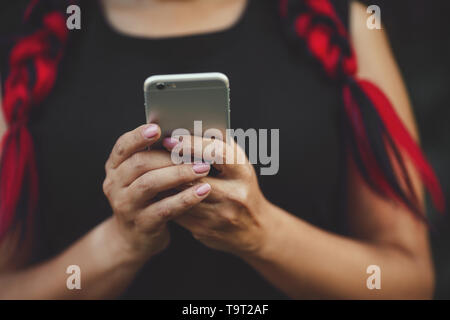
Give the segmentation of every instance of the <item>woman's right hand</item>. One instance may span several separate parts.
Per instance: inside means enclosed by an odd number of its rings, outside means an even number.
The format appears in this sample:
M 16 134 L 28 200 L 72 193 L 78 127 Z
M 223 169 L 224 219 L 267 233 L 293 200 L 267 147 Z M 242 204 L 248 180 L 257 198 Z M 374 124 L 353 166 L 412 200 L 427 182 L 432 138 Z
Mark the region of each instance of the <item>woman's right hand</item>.
M 198 179 L 207 176 L 210 169 L 209 164 L 190 164 L 174 165 L 168 152 L 164 150 L 149 150 L 145 149 L 158 140 L 161 134 L 160 128 L 154 124 L 141 126 L 121 136 L 117 141 L 105 166 L 106 172 L 103 189 L 114 212 L 112 220 L 115 230 L 124 242 L 126 248 L 134 256 L 140 259 L 146 259 L 166 248 L 169 242 L 170 236 L 166 224 L 170 220 L 180 216 L 186 210 L 199 203 L 209 195 L 211 187 L 207 184 L 195 183 Z M 162 198 L 161 194 L 185 184 L 193 184 L 193 186 L 180 192 Z

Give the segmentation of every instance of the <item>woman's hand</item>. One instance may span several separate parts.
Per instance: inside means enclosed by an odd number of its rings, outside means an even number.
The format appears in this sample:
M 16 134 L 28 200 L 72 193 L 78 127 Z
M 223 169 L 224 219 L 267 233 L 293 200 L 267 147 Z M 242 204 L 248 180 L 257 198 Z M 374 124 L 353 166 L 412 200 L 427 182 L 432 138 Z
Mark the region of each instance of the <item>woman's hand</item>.
M 197 204 L 207 197 L 211 189 L 210 185 L 203 183 L 196 183 L 198 179 L 207 175 L 210 169 L 209 164 L 187 165 L 174 166 L 169 153 L 164 150 L 145 150 L 160 138 L 160 128 L 156 125 L 152 124 L 142 126 L 121 136 L 116 143 L 106 164 L 106 176 L 103 186 L 103 190 L 109 201 L 114 213 L 113 219 L 116 231 L 132 255 L 144 260 L 164 249 L 169 243 L 169 235 L 166 225 L 167 221 L 178 217 L 188 209 Z M 181 185 L 194 183 L 192 187 L 175 194 L 166 192 Z M 167 197 L 162 197 L 164 192 Z
M 171 138 L 164 139 L 164 147 L 174 152 L 190 150 L 192 155 L 199 157 L 199 155 L 194 155 L 194 146 L 203 145 L 202 154 L 204 162 L 212 163 L 220 172 L 219 176 L 200 179 L 212 186 L 211 194 L 201 203 L 189 210 L 187 214 L 176 218 L 175 221 L 190 231 L 197 240 L 214 249 L 230 252 L 237 255 L 257 255 L 264 243 L 267 226 L 267 219 L 265 212 L 269 204 L 261 192 L 253 166 L 249 163 L 243 150 L 233 141 L 229 144 L 217 140 L 203 139 L 199 137 L 184 137 L 181 142 Z M 211 158 L 206 154 L 212 154 Z

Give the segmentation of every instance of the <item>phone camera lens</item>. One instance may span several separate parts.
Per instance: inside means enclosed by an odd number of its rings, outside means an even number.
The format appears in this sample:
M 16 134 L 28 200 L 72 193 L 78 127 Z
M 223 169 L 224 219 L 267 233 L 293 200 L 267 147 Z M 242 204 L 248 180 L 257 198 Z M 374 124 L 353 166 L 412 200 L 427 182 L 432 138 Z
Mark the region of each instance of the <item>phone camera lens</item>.
M 162 90 L 166 88 L 165 84 L 163 83 L 158 83 L 157 82 L 156 87 L 158 90 Z

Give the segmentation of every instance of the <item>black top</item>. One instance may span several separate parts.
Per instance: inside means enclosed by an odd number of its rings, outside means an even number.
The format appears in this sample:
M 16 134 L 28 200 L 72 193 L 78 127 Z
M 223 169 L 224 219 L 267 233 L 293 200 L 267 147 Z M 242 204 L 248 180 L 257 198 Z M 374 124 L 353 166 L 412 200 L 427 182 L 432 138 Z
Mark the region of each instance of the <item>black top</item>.
M 280 129 L 280 170 L 276 176 L 258 176 L 260 184 L 266 197 L 273 203 L 322 228 L 337 231 L 345 219 L 343 215 L 344 166 L 339 138 L 340 89 L 327 79 L 306 52 L 295 50 L 283 36 L 276 0 L 251 0 L 239 22 L 227 30 L 208 34 L 187 36 L 165 39 L 144 39 L 119 34 L 109 26 L 96 1 L 82 1 L 82 31 L 72 31 L 71 38 L 55 89 L 42 106 L 33 115 L 30 126 L 35 142 L 40 179 L 40 202 L 39 221 L 42 232 L 39 240 L 43 251 L 39 258 L 44 259 L 54 256 L 111 215 L 111 209 L 102 191 L 104 164 L 117 137 L 145 122 L 143 102 L 143 82 L 149 75 L 164 74 L 206 72 L 223 72 L 229 77 L 231 89 L 232 128 Z M 149 261 L 125 295 L 128 298 L 196 298 L 224 299 L 257 298 L 280 298 L 284 297 L 249 266 L 234 256 L 209 249 L 193 239 L 189 232 L 171 223 L 172 242 L 169 248 Z M 347 22 L 348 1 L 336 1 L 339 11 Z

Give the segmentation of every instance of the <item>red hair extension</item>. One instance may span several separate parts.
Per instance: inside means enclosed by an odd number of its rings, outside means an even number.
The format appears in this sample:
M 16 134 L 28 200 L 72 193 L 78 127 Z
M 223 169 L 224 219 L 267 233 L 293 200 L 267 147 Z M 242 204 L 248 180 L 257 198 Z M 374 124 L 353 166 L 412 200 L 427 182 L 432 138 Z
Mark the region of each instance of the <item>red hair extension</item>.
M 435 205 L 438 211 L 443 212 L 445 211 L 445 205 L 444 196 L 437 178 L 431 166 L 426 160 L 420 148 L 409 133 L 396 113 L 387 97 L 382 93 L 380 89 L 370 82 L 365 80 L 359 80 L 359 84 L 363 90 L 372 101 L 374 101 L 374 105 L 395 143 L 401 147 L 413 162 L 420 175 L 423 182 L 429 191 Z
M 287 23 L 287 32 L 292 35 L 295 40 L 300 38 L 312 56 L 318 62 L 329 77 L 339 82 L 343 88 L 343 109 L 347 126 L 345 138 L 357 166 L 364 179 L 374 191 L 383 196 L 401 202 L 419 217 L 425 219 L 423 211 L 420 207 L 405 166 L 403 154 L 410 158 L 430 195 L 437 210 L 441 212 L 445 212 L 445 200 L 438 180 L 432 168 L 426 159 L 420 148 L 414 140 L 384 93 L 370 81 L 357 79 L 357 60 L 346 28 L 339 17 L 331 0 L 280 0 L 281 15 Z M 401 170 L 401 175 L 406 185 L 406 191 L 401 187 L 393 168 L 392 153 Z
M 58 65 L 62 57 L 64 45 L 68 35 L 64 14 L 56 9 L 44 13 L 40 21 L 39 28 L 31 33 L 20 38 L 11 49 L 9 56 L 9 71 L 5 80 L 4 86 L 2 107 L 7 126 L 7 130 L 1 142 L 0 183 L 0 240 L 14 223 L 17 216 L 19 207 L 24 210 L 24 216 L 29 218 L 36 209 L 38 197 L 38 179 L 32 138 L 27 126 L 31 109 L 39 104 L 48 96 L 54 85 L 56 78 Z M 25 13 L 25 20 L 29 21 L 35 10 L 41 5 L 42 1 L 32 0 Z M 45 1 L 45 6 L 49 3 Z
M 339 82 L 343 86 L 344 120 L 347 124 L 345 139 L 361 175 L 372 189 L 383 196 L 398 201 L 406 206 L 419 217 L 424 218 L 406 170 L 401 151 L 410 158 L 431 196 L 435 206 L 442 213 L 445 209 L 445 202 L 438 180 L 419 147 L 413 139 L 383 92 L 372 83 L 357 78 L 357 61 L 346 28 L 337 14 L 331 0 L 279 0 L 281 15 L 287 23 L 287 31 L 297 42 L 301 41 L 330 78 Z M 8 128 L 1 142 L 0 165 L 0 240 L 19 218 L 30 217 L 36 209 L 38 198 L 38 179 L 32 138 L 27 126 L 31 109 L 41 104 L 51 91 L 56 81 L 58 66 L 61 60 L 68 34 L 63 11 L 55 9 L 58 5 L 67 4 L 67 1 L 53 0 L 31 0 L 24 16 L 26 22 L 38 21 L 38 25 L 34 31 L 17 40 L 10 52 L 9 59 L 9 71 L 4 83 L 2 108 Z M 400 166 L 407 191 L 403 190 L 393 170 L 393 163 L 390 151 L 393 151 L 394 159 Z

